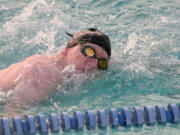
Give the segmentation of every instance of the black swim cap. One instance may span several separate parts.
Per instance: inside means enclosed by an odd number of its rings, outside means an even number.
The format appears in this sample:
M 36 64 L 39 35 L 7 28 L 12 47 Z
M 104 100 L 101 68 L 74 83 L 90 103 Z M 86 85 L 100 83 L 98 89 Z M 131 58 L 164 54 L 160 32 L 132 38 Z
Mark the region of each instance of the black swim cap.
M 94 28 L 88 28 L 90 29 L 83 30 L 79 32 L 78 32 L 74 35 L 67 33 L 68 35 L 72 37 L 72 38 L 68 43 L 66 47 L 69 48 L 75 46 L 79 44 L 92 43 L 97 45 L 101 47 L 107 52 L 109 58 L 110 60 L 111 52 L 111 45 L 109 37 L 105 34 Z

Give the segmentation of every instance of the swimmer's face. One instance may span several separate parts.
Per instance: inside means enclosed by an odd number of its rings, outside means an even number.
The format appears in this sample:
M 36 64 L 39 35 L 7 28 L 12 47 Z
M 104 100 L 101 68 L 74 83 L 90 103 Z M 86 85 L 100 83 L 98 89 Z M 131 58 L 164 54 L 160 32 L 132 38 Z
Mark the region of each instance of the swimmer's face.
M 67 60 L 68 64 L 74 64 L 76 68 L 76 70 L 81 71 L 90 71 L 99 69 L 98 66 L 98 59 L 106 59 L 108 62 L 109 60 L 108 56 L 105 50 L 99 46 L 94 44 L 87 43 L 87 44 L 82 45 L 78 45 L 71 48 L 68 48 Z M 95 57 L 97 58 L 92 58 L 85 56 L 82 52 L 82 47 L 84 46 L 88 46 L 92 48 L 95 52 Z

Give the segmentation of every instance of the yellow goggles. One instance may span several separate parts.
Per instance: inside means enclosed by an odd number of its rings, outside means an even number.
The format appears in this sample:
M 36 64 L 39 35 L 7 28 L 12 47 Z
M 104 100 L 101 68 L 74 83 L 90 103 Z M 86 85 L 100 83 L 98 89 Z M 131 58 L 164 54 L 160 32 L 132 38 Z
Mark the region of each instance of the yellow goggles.
M 81 50 L 82 54 L 87 57 L 91 58 L 95 58 L 98 59 L 98 68 L 104 70 L 106 70 L 108 67 L 108 60 L 104 58 L 97 58 L 95 53 L 97 52 L 90 46 L 86 45 L 87 46 L 83 46 Z
M 108 63 L 107 59 L 101 58 L 99 59 L 98 60 L 98 68 L 104 70 L 106 70 L 108 67 Z

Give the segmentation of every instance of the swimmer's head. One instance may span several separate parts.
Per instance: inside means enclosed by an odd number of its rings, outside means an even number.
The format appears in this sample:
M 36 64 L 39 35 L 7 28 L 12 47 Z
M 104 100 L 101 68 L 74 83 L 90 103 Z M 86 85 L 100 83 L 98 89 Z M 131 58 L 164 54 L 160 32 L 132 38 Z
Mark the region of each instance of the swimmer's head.
M 79 69 L 83 71 L 91 71 L 95 69 L 102 69 L 104 70 L 108 68 L 108 64 L 111 54 L 111 46 L 110 42 L 109 37 L 105 34 L 96 29 L 92 28 L 84 30 L 83 30 L 74 34 L 74 35 L 67 33 L 68 35 L 72 37 L 66 46 L 66 61 L 70 64 L 74 64 L 77 70 L 78 69 Z
M 94 28 L 88 28 L 90 29 L 86 29 L 78 32 L 73 35 L 69 33 L 67 33 L 68 35 L 72 37 L 72 38 L 68 43 L 66 47 L 69 48 L 77 45 L 80 44 L 90 43 L 95 44 L 99 46 L 105 50 L 108 55 L 108 56 L 110 60 L 111 52 L 111 45 L 109 37 L 105 34 Z

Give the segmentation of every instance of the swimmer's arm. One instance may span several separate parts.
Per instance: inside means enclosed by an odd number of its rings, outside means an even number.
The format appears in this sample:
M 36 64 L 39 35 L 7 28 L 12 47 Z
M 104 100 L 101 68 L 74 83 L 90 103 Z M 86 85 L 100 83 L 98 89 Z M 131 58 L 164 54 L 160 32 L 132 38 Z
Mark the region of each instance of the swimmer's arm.
M 11 108 L 15 107 L 15 110 L 17 110 L 17 108 L 22 106 L 23 107 L 27 105 L 29 105 L 45 100 L 47 100 L 49 96 L 49 94 L 54 93 L 56 89 L 58 83 L 57 78 L 58 75 L 54 68 L 47 64 L 45 66 L 47 67 L 43 67 L 42 68 L 43 64 L 37 64 L 39 65 L 34 65 L 30 72 L 29 72 L 23 77 L 24 79 L 19 82 L 13 90 L 12 98 L 11 96 L 7 105 L 6 104 L 5 112 L 15 111 Z M 44 71 L 41 70 L 43 69 Z
M 21 75 L 22 70 L 23 72 L 22 67 L 22 63 L 15 63 L 17 64 L 13 64 L 7 68 L 2 70 L 0 70 L 0 91 L 3 92 L 7 91 L 11 89 L 15 86 L 16 82 L 16 79 L 17 81 L 19 75 Z
M 33 56 L 32 56 L 21 62 L 16 63 L 11 65 L 8 67 L 4 69 L 0 70 L 0 90 L 1 92 L 5 92 L 11 89 L 15 89 L 13 88 L 18 84 L 21 79 L 24 79 L 24 75 L 25 76 L 29 73 L 30 73 L 36 68 L 37 68 L 35 64 L 37 64 L 38 61 L 47 61 L 47 58 L 45 56 L 35 55 Z
M 54 93 L 57 83 L 59 82 L 57 73 L 51 65 L 48 65 L 48 63 L 38 63 L 33 66 L 29 72 L 24 75 L 22 80 L 17 84 L 13 91 L 14 95 L 14 97 L 22 97 L 17 99 L 20 100 L 24 101 L 24 99 L 28 102 L 34 101 L 35 102 L 41 101 L 48 98 L 48 96 L 50 93 Z
M 27 106 L 31 106 L 34 105 L 39 102 L 45 100 L 47 100 L 50 93 L 51 93 L 49 89 L 51 88 L 45 84 L 41 83 L 43 84 L 40 86 L 34 86 L 34 84 L 31 84 L 36 82 L 31 82 L 23 81 L 19 83 L 18 84 L 12 91 L 12 95 L 9 96 L 8 99 L 7 103 L 4 110 L 5 113 L 8 117 L 15 114 L 19 114 L 23 111 L 24 111 Z

